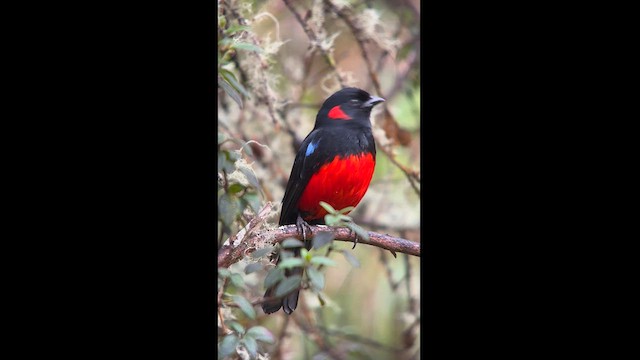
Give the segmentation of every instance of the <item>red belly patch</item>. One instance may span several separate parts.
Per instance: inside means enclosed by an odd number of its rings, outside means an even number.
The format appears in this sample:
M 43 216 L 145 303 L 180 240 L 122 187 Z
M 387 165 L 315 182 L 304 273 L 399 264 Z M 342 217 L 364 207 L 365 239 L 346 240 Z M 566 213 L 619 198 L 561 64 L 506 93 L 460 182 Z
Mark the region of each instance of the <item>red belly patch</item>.
M 319 205 L 320 201 L 328 202 L 335 210 L 340 210 L 349 206 L 356 206 L 360 201 L 366 192 L 374 172 L 375 160 L 372 154 L 364 153 L 345 157 L 337 156 L 330 162 L 322 166 L 311 178 L 298 203 L 298 208 L 306 221 L 321 219 L 327 214 L 326 210 Z

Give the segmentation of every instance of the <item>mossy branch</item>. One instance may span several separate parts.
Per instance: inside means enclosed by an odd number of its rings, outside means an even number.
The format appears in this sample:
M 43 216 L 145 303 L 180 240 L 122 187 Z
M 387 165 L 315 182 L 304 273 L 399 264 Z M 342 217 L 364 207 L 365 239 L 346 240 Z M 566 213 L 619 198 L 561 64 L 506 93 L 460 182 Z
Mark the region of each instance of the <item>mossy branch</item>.
M 251 233 L 251 231 L 241 232 L 219 249 L 218 254 L 218 267 L 227 267 L 239 261 L 245 256 L 257 250 L 257 244 L 274 243 L 278 243 L 288 238 L 301 238 L 295 225 L 285 225 L 272 230 L 267 230 L 255 233 Z M 420 257 L 420 243 L 389 235 L 372 232 L 368 232 L 369 240 L 362 239 L 358 239 L 358 244 L 364 244 L 373 246 L 391 251 L 394 255 L 398 252 Z M 330 227 L 322 225 L 310 226 L 312 236 L 321 231 L 327 231 L 332 232 L 336 241 L 355 242 L 356 233 L 345 227 Z M 257 221 L 251 221 L 256 224 L 262 221 L 258 219 Z M 251 223 L 247 226 L 251 227 Z

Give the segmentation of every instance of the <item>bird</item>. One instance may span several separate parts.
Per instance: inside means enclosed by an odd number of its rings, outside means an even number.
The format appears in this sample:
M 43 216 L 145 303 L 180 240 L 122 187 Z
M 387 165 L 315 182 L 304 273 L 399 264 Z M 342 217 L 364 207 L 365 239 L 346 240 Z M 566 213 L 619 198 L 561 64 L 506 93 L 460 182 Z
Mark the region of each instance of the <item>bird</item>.
M 307 250 L 311 247 L 310 241 L 306 241 L 305 226 L 324 224 L 324 217 L 328 212 L 319 204 L 322 200 L 338 210 L 357 206 L 367 191 L 374 172 L 376 155 L 376 151 L 370 118 L 371 111 L 374 106 L 385 101 L 383 98 L 371 95 L 364 90 L 352 87 L 346 87 L 334 93 L 325 100 L 316 116 L 314 127 L 302 142 L 297 152 L 284 194 L 279 221 L 279 226 L 295 224 L 304 239 Z M 299 289 L 283 297 L 267 300 L 275 296 L 276 283 L 266 290 L 261 308 L 267 315 L 276 312 L 281 308 L 288 316 L 297 308 Z M 285 270 L 285 277 L 303 274 L 302 266 Z M 300 256 L 300 248 L 293 248 L 294 256 Z

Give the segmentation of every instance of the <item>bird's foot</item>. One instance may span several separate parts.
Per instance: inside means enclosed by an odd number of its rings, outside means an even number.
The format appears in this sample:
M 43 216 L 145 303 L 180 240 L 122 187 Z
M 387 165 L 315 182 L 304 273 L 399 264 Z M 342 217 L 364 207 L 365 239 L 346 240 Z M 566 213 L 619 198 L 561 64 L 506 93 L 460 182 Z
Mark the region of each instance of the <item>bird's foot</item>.
M 359 240 L 359 236 L 356 232 L 355 234 L 354 241 L 354 246 L 353 244 L 352 250 L 355 249 L 356 246 Z M 350 234 L 351 237 L 354 233 L 353 229 L 349 228 Z
M 298 216 L 296 220 L 296 225 L 298 233 L 302 236 L 302 239 L 305 243 L 307 240 L 307 234 L 312 232 L 309 224 L 299 215 Z

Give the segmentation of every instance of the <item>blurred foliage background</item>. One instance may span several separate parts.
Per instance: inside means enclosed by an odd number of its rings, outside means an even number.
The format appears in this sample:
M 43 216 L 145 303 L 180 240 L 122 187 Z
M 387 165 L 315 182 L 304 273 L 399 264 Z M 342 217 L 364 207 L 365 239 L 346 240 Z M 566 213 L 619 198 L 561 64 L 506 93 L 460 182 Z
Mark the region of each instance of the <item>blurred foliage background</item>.
M 359 205 L 350 215 L 355 223 L 367 230 L 389 234 L 420 243 L 420 1 L 314 0 L 268 0 L 264 1 L 218 1 L 218 240 L 218 248 L 237 235 L 270 202 L 274 207 L 255 230 L 277 228 L 279 207 L 298 146 L 313 127 L 316 114 L 325 98 L 345 86 L 355 86 L 386 99 L 385 103 L 373 109 L 372 122 L 378 150 L 374 176 L 368 191 Z M 220 268 L 218 279 L 218 358 L 289 359 L 419 359 L 420 313 L 420 258 L 399 253 L 396 258 L 388 251 L 362 244 L 351 250 L 352 244 L 336 241 L 330 245 L 334 250 L 329 256 L 336 264 L 324 268 L 323 306 L 315 292 L 304 289 L 297 309 L 290 317 L 281 312 L 265 316 L 260 307 L 265 278 L 274 265 L 269 262 L 270 243 L 258 244 L 258 251 L 227 268 Z M 356 260 L 337 254 L 342 249 L 350 251 Z

